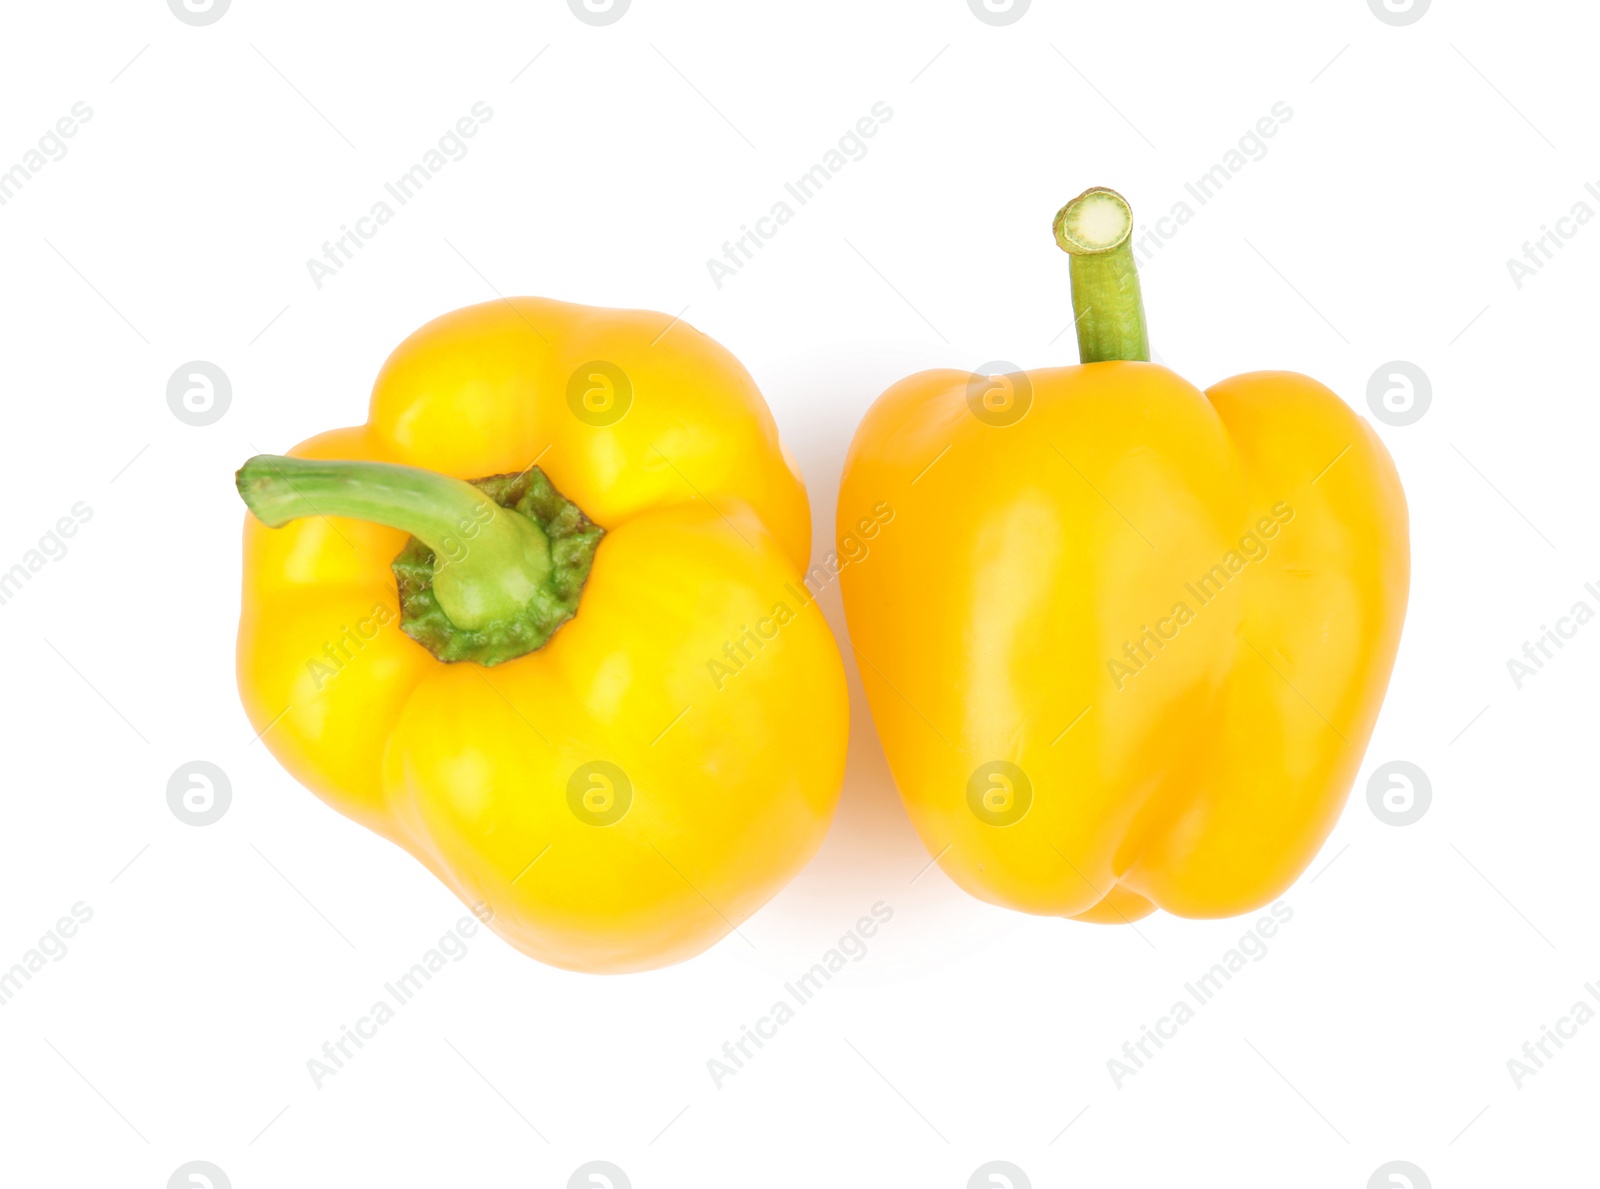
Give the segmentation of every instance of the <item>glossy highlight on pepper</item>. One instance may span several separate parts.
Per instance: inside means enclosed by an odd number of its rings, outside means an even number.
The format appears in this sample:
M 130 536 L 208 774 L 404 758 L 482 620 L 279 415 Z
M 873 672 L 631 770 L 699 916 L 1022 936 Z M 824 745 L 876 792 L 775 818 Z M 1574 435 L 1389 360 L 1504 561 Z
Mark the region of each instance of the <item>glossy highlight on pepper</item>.
M 1203 391 L 1148 358 L 1148 337 L 1131 243 L 1133 216 L 1121 195 L 1096 187 L 1068 204 L 1055 219 L 1056 243 L 1069 253 L 1081 364 L 991 376 L 932 370 L 896 383 L 873 405 L 850 445 L 837 511 L 841 533 L 886 497 L 897 507 L 896 531 L 841 577 L 848 624 L 875 722 L 902 798 L 929 853 L 971 895 L 1021 911 L 1106 923 L 1131 922 L 1159 908 L 1186 918 L 1234 916 L 1271 903 L 1305 870 L 1337 820 L 1373 729 L 1398 648 L 1409 585 L 1408 515 L 1399 477 L 1377 434 L 1333 392 L 1306 376 L 1274 370 L 1237 375 Z
M 257 456 L 239 471 L 239 491 L 248 504 L 238 662 L 240 697 L 263 742 L 291 774 L 336 809 L 408 850 L 510 943 L 540 960 L 576 971 L 646 970 L 693 956 L 728 935 L 801 869 L 819 846 L 838 800 L 849 714 L 838 649 L 816 606 L 802 594 L 811 541 L 807 495 L 753 379 L 724 348 L 669 315 L 515 298 L 454 311 L 418 330 L 390 356 L 375 384 L 367 424 L 318 435 L 283 456 Z M 732 682 L 716 680 L 726 644 L 759 623 L 772 625 Z

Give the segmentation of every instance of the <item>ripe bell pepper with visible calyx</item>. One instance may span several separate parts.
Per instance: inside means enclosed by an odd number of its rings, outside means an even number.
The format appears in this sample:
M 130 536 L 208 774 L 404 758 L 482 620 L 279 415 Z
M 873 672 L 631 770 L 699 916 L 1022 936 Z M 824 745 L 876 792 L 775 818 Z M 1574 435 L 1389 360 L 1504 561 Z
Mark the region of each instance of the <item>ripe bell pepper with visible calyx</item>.
M 818 609 L 797 597 L 811 544 L 807 495 L 753 379 L 724 348 L 668 316 L 519 298 L 459 310 L 425 325 L 391 355 L 374 386 L 368 424 L 321 434 L 284 457 L 255 456 L 238 473 L 247 506 L 238 668 L 242 702 L 266 746 L 295 777 L 335 808 L 408 850 L 517 948 L 549 964 L 586 971 L 637 971 L 689 958 L 728 934 L 796 874 L 819 847 L 840 793 L 848 727 L 847 693 L 837 647 Z
M 1095 188 L 1056 215 L 1056 240 L 1070 255 L 1081 364 L 992 377 L 931 370 L 895 384 L 874 404 L 854 438 L 844 469 L 837 524 L 848 533 L 882 500 L 897 510 L 865 560 L 842 571 L 842 594 L 866 692 L 896 782 L 922 840 L 953 880 L 978 898 L 1023 911 L 1115 924 L 1161 909 L 1187 918 L 1238 915 L 1272 901 L 1303 872 L 1335 824 L 1370 736 L 1396 655 L 1409 584 L 1408 515 L 1397 472 L 1375 433 L 1326 387 L 1294 372 L 1255 372 L 1226 379 L 1203 392 L 1149 358 L 1132 242 L 1132 214 L 1119 194 Z

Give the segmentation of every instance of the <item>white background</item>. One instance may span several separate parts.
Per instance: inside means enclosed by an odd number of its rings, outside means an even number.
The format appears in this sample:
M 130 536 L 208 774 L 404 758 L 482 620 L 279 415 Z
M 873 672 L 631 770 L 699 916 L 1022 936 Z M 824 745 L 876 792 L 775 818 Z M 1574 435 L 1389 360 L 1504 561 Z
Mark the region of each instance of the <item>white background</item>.
M 1385 1161 L 1409 1160 L 1442 1187 L 1593 1184 L 1600 1022 L 1588 1025 L 1519 1090 L 1505 1064 L 1600 981 L 1594 910 L 1596 624 L 1517 690 L 1505 662 L 1600 581 L 1594 524 L 1598 391 L 1592 361 L 1600 219 L 1518 289 L 1504 263 L 1597 186 L 1592 5 L 1442 0 L 1410 27 L 1386 25 L 1361 1 L 1103 4 L 1042 0 L 1010 27 L 982 24 L 963 0 L 635 3 L 617 24 L 591 28 L 556 0 L 378 3 L 239 0 L 211 27 L 187 27 L 160 0 L 6 5 L 0 41 L 0 171 L 82 100 L 94 116 L 0 211 L 0 315 L 6 392 L 0 570 L 16 562 L 79 500 L 94 516 L 0 613 L 6 647 L 0 968 L 20 959 L 79 900 L 94 917 L 0 1013 L 0 1183 L 161 1188 L 185 1161 L 210 1160 L 237 1186 L 560 1185 L 586 1160 L 614 1161 L 636 1186 L 963 1185 L 984 1161 L 1010 1160 L 1036 1185 L 1363 1187 Z M 1202 386 L 1237 371 L 1280 366 L 1316 375 L 1361 410 L 1375 368 L 1408 359 L 1432 378 L 1433 405 L 1415 425 L 1380 428 L 1410 498 L 1415 579 L 1395 678 L 1349 806 L 1269 949 L 1120 1090 L 1105 1066 L 1250 927 L 1156 917 L 1121 930 L 1011 914 L 965 897 L 928 860 L 899 807 L 853 671 L 850 769 L 837 822 L 814 864 L 736 936 L 690 963 L 651 974 L 596 979 L 541 967 L 487 933 L 320 1090 L 305 1064 L 463 913 L 421 866 L 300 789 L 253 739 L 233 685 L 241 513 L 230 476 L 242 459 L 360 419 L 378 364 L 409 331 L 447 309 L 517 292 L 676 313 L 730 347 L 758 379 L 807 477 L 822 554 L 844 449 L 863 410 L 895 378 L 926 367 L 1075 362 L 1065 262 L 1048 231 L 1058 205 L 1091 183 L 1120 188 L 1145 223 L 1187 197 L 1197 213 L 1143 270 L 1153 341 L 1160 359 Z M 895 913 L 868 951 L 719 1090 L 705 1065 L 878 900 Z M 493 122 L 345 268 L 318 290 L 305 264 L 481 99 Z M 748 266 L 718 289 L 705 264 L 881 100 L 894 118 Z M 1386 826 L 1366 805 L 1367 776 L 1393 758 L 1426 770 L 1434 802 L 1415 826 Z M 220 764 L 233 785 L 227 816 L 195 829 L 167 809 L 168 775 L 194 758 Z M 168 411 L 167 377 L 193 358 L 216 362 L 234 385 L 226 416 L 196 429 Z M 1184 192 L 1280 100 L 1293 120 L 1204 208 Z M 837 634 L 844 630 L 835 588 L 822 601 Z

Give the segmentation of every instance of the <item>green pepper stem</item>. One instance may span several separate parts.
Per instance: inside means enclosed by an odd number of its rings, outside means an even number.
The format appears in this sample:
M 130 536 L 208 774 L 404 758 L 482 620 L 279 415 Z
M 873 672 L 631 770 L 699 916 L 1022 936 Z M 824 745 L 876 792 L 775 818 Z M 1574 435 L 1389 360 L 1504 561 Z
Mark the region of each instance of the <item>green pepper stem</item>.
M 498 505 L 472 484 L 419 468 L 374 462 L 332 461 L 261 455 L 249 459 L 237 473 L 237 489 L 251 511 L 263 523 L 274 529 L 300 517 L 335 516 L 369 521 L 405 531 L 426 545 L 434 555 L 433 593 L 448 619 L 461 629 L 476 630 L 519 615 L 546 587 L 552 568 L 550 541 L 540 525 L 529 517 Z
M 1107 188 L 1094 186 L 1067 204 L 1055 216 L 1053 228 L 1057 244 L 1070 255 L 1072 299 L 1081 363 L 1117 360 L 1149 361 L 1150 355 L 1142 294 L 1132 247 L 1133 218 L 1130 206 L 1120 194 Z

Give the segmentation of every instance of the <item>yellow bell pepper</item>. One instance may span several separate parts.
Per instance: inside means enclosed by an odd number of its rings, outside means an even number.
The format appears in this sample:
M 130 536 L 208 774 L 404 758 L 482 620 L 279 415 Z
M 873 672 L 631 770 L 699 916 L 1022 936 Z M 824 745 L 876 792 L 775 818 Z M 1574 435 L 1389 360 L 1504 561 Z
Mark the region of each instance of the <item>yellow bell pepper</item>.
M 1378 436 L 1327 387 L 1293 372 L 1256 372 L 1224 380 L 1203 392 L 1150 358 L 1126 201 L 1113 192 L 1095 188 L 1061 210 L 1054 230 L 1071 259 L 1081 365 L 989 376 L 931 370 L 897 383 L 873 405 L 849 448 L 838 506 L 839 534 L 852 533 L 885 500 L 898 515 L 840 580 L 850 632 L 874 718 L 902 797 L 925 845 L 955 882 L 978 898 L 1025 912 L 1112 923 L 1136 920 L 1159 907 L 1182 917 L 1233 916 L 1270 903 L 1305 870 L 1337 820 L 1372 731 L 1398 647 L 1409 582 L 1408 515 L 1398 475 Z
M 587 971 L 635 971 L 685 959 L 727 935 L 797 873 L 820 845 L 840 793 L 847 734 L 847 694 L 835 641 L 801 584 L 811 544 L 807 493 L 753 379 L 725 349 L 676 319 L 520 297 L 459 310 L 422 327 L 392 354 L 375 383 L 367 425 L 322 433 L 284 457 L 256 456 L 239 471 L 239 490 L 254 514 L 246 519 L 238 666 L 241 699 L 262 740 L 289 772 L 336 809 L 405 848 L 518 949 L 550 964 Z

